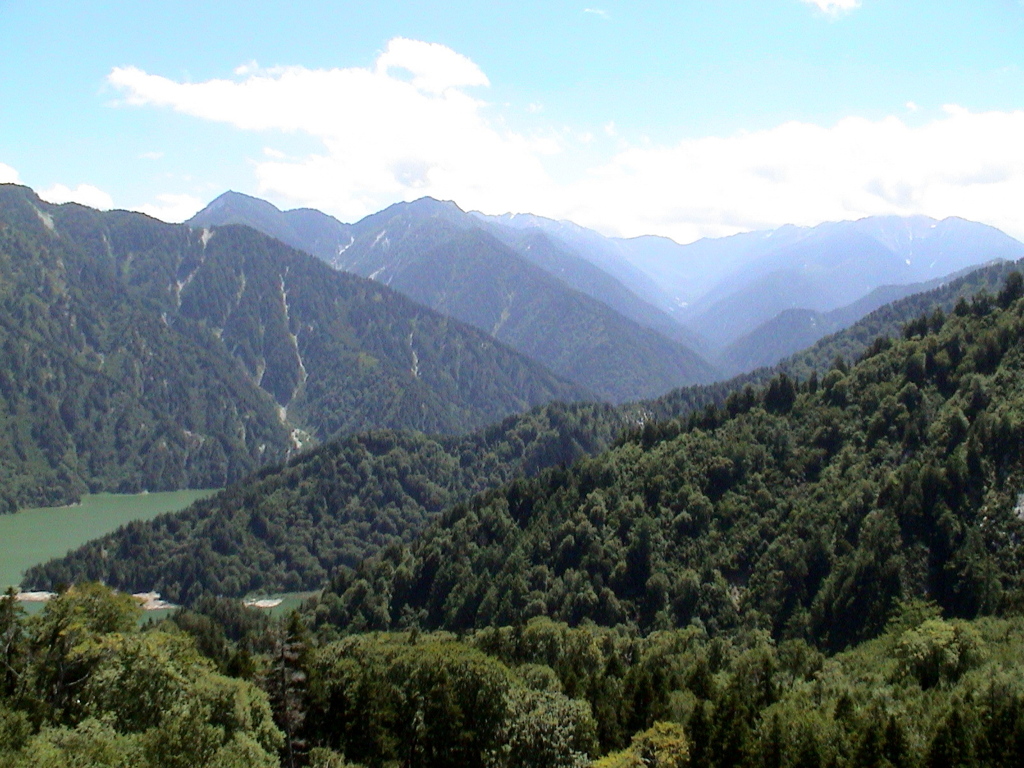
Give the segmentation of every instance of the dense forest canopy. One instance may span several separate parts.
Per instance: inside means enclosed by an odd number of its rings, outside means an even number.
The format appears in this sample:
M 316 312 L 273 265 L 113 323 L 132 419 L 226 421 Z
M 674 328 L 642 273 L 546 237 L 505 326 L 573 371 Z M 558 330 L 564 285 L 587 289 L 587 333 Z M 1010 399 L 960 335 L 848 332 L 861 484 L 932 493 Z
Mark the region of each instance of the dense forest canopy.
M 511 484 L 455 506 L 410 545 L 392 547 L 337 578 L 318 606 L 319 620 L 355 631 L 411 627 L 457 630 L 523 622 L 534 616 L 549 616 L 572 624 L 629 625 L 647 632 L 695 623 L 714 635 L 757 628 L 779 639 L 802 638 L 833 651 L 878 634 L 902 599 L 931 598 L 949 615 L 967 617 L 1015 609 L 1021 601 L 1024 523 L 1018 507 L 1024 484 L 1024 391 L 1022 387 L 1024 315 L 1021 274 L 1012 274 L 997 298 L 984 294 L 908 324 L 900 341 L 879 339 L 853 368 L 842 365 L 803 384 L 782 373 L 761 389 L 746 388 L 729 396 L 724 403 L 680 420 L 647 423 L 606 453 Z
M 730 395 L 748 386 L 761 386 L 780 371 L 793 379 L 807 381 L 811 373 L 825 375 L 838 358 L 856 359 L 879 337 L 899 336 L 903 325 L 927 311 L 952 310 L 961 297 L 988 289 L 998 290 L 1013 264 L 987 267 L 926 294 L 896 302 L 772 369 L 722 383 L 681 389 L 656 400 L 613 409 L 607 406 L 547 406 L 462 438 L 442 439 L 399 433 L 365 434 L 322 446 L 278 469 L 266 469 L 253 479 L 187 510 L 151 523 L 137 523 L 87 545 L 63 559 L 30 571 L 25 585 L 39 588 L 91 578 L 134 591 L 157 588 L 172 599 L 190 601 L 203 591 L 240 596 L 255 591 L 319 588 L 340 565 L 355 566 L 362 558 L 393 543 L 408 542 L 434 517 L 456 502 L 485 489 L 605 450 L 630 425 L 683 418 L 710 405 L 722 406 Z
M 623 416 L 609 405 L 551 405 L 509 419 L 462 438 L 429 437 L 414 432 L 376 431 L 334 441 L 293 459 L 285 468 L 267 470 L 188 509 L 147 522 L 136 522 L 86 545 L 62 559 L 30 570 L 24 584 L 47 586 L 96 578 L 130 591 L 156 589 L 170 600 L 191 602 L 204 592 L 240 596 L 253 592 L 320 589 L 340 566 L 355 566 L 369 554 L 389 544 L 410 541 L 430 520 L 457 501 L 521 475 L 530 475 L 554 464 L 570 464 L 581 456 L 605 449 L 625 426 Z
M 270 766 L 443 768 L 448 766 L 578 768 L 778 768 L 782 766 L 833 766 L 837 768 L 1010 768 L 1024 761 L 1024 625 L 1020 619 L 944 620 L 933 603 L 902 602 L 879 637 L 830 656 L 799 640 L 776 642 L 757 630 L 714 639 L 698 626 L 640 635 L 628 628 L 573 627 L 545 618 L 463 634 L 410 632 L 361 634 L 338 639 L 310 632 L 296 613 L 275 622 L 236 603 L 206 599 L 194 610 L 140 628 L 132 600 L 95 585 L 80 585 L 55 600 L 38 616 L 26 617 L 9 597 L 0 599 L 0 766 L 11 768 L 166 766 Z
M 72 204 L 58 206 L 45 203 L 24 187 L 0 184 L 0 413 L 0 510 L 74 502 L 84 492 L 218 487 L 238 481 L 262 466 L 279 463 L 301 445 L 375 428 L 409 429 L 448 434 L 461 434 L 546 402 L 584 400 L 590 395 L 482 333 L 420 306 L 377 283 L 331 269 L 318 260 L 243 226 L 199 231 L 122 211 L 102 212 Z

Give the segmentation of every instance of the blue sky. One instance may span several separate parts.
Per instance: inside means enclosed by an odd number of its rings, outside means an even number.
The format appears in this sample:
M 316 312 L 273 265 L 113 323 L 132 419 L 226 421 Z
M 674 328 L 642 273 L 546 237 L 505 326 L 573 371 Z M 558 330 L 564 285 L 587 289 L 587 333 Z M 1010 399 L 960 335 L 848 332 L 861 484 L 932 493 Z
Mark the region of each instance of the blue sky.
M 284 207 L 312 204 L 349 221 L 396 201 L 429 194 L 492 213 L 526 211 L 566 218 L 615 234 L 661 233 L 683 241 L 752 229 L 884 213 L 954 215 L 986 221 L 1024 238 L 1024 5 L 1018 0 L 919 2 L 906 0 L 753 0 L 436 3 L 101 2 L 0 0 L 0 180 L 19 180 L 52 199 L 133 208 L 178 221 L 227 188 L 260 195 Z

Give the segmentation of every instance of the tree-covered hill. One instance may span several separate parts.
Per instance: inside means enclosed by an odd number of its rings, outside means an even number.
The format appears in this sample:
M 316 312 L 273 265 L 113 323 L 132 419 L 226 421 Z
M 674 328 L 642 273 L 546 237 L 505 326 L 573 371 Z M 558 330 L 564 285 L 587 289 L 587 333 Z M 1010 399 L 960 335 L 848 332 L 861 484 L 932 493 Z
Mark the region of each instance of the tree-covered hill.
M 374 431 L 331 442 L 299 456 L 281 468 L 269 469 L 185 510 L 149 521 L 133 523 L 86 545 L 62 559 L 30 570 L 24 584 L 45 585 L 97 580 L 131 591 L 155 589 L 171 600 L 190 602 L 204 592 L 240 596 L 248 593 L 321 588 L 340 566 L 355 567 L 363 558 L 388 545 L 411 541 L 433 518 L 452 505 L 486 489 L 557 464 L 568 465 L 580 457 L 607 448 L 625 425 L 624 416 L 607 404 L 551 404 L 464 437 L 430 437 L 414 432 Z
M 450 504 L 517 477 L 605 450 L 627 426 L 681 418 L 711 406 L 721 406 L 732 393 L 768 382 L 773 372 L 769 369 L 717 384 L 680 389 L 658 400 L 622 407 L 548 407 L 451 443 L 409 434 L 367 435 L 322 447 L 280 469 L 265 469 L 258 477 L 182 512 L 152 523 L 137 523 L 31 572 L 25 584 L 44 588 L 65 581 L 99 578 L 126 588 L 149 589 L 157 586 L 179 600 L 203 590 L 229 595 L 302 586 L 315 589 L 337 565 L 357 563 L 363 556 L 397 542 L 409 541 Z M 959 296 L 999 286 L 1012 266 L 998 264 L 936 290 L 877 311 L 852 328 L 824 340 L 805 353 L 790 359 L 782 370 L 792 378 L 806 379 L 812 372 L 826 373 L 838 355 L 851 360 L 864 352 L 874 339 L 898 333 L 905 322 L 942 306 L 953 307 Z M 225 542 L 219 549 L 209 546 L 212 540 Z M 104 558 L 103 552 L 117 552 L 117 558 Z
M 878 341 L 853 368 L 838 367 L 803 384 L 781 374 L 760 391 L 746 389 L 730 396 L 723 406 L 677 421 L 646 424 L 605 454 L 518 481 L 455 506 L 411 545 L 391 548 L 337 579 L 318 609 L 324 620 L 347 628 L 467 628 L 520 623 L 540 614 L 576 624 L 588 620 L 604 625 L 631 624 L 645 631 L 697 623 L 716 633 L 761 627 L 779 638 L 806 638 L 826 648 L 840 648 L 879 633 L 901 600 L 931 598 L 949 615 L 968 617 L 1020 607 L 1024 522 L 1019 503 L 1024 489 L 1024 281 L 1015 273 L 995 299 L 985 295 L 909 324 L 898 342 Z
M 0 474 L 4 506 L 68 502 L 87 490 L 138 490 L 221 485 L 235 481 L 262 465 L 283 459 L 305 432 L 317 439 L 374 428 L 405 428 L 441 433 L 462 433 L 547 401 L 582 399 L 587 393 L 480 332 L 413 303 L 378 283 L 334 271 L 316 259 L 242 226 L 198 231 L 127 212 L 101 212 L 76 205 L 48 205 L 24 187 L 0 185 L 0 342 L 6 351 L 0 391 L 6 416 L 0 424 Z
M 126 290 L 116 262 L 92 258 L 68 238 L 12 222 L 22 203 L 31 205 L 29 192 L 0 187 L 4 226 L 0 224 L 0 350 L 0 511 L 11 511 L 19 506 L 70 503 L 83 493 L 105 490 L 125 492 L 216 486 L 238 480 L 265 463 L 285 458 L 289 434 L 279 420 L 272 399 L 248 380 L 234 360 L 180 325 L 172 326 Z M 51 210 L 38 205 L 27 223 L 47 227 L 53 222 Z

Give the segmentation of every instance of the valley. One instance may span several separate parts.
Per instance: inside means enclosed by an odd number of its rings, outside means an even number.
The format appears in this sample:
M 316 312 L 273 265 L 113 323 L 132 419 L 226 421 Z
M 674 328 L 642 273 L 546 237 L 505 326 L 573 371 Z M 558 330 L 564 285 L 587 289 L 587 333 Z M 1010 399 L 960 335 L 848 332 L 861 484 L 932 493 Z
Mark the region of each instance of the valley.
M 1024 0 L 982 3 L 858 0 L 552 3 L 398 2 L 0 2 L 0 768 L 1021 768 L 1024 763 L 1024 45 Z
M 872 220 L 692 244 L 693 254 L 720 251 L 722 274 L 704 276 L 705 294 L 678 302 L 680 284 L 658 279 L 650 261 L 665 252 L 678 267 L 696 256 L 665 240 L 621 241 L 540 217 L 484 217 L 432 199 L 397 205 L 350 226 L 312 210 L 283 212 L 253 197 L 222 195 L 189 226 L 165 225 L 135 214 L 48 205 L 20 186 L 0 190 L 0 338 L 8 363 L 1 373 L 0 473 L 7 509 L 81 498 L 81 505 L 27 509 L 0 516 L 6 577 L 24 590 L 66 591 L 27 612 L 9 597 L 0 601 L 7 673 L 0 691 L 0 751 L 75 750 L 67 739 L 107 744 L 112 753 L 192 754 L 192 744 L 162 745 L 186 714 L 141 710 L 125 725 L 122 695 L 104 692 L 107 679 L 131 690 L 173 675 L 163 692 L 220 712 L 203 691 L 227 686 L 254 708 L 244 726 L 210 735 L 208 753 L 270 762 L 291 753 L 300 765 L 630 766 L 642 753 L 664 766 L 941 765 L 954 742 L 997 765 L 1014 764 L 1024 689 L 995 679 L 1015 668 L 1021 637 L 1024 458 L 1021 453 L 1024 287 L 1016 241 L 962 222 Z M 81 671 L 85 694 L 37 684 L 68 663 Z M 817 291 L 865 254 L 870 270 L 829 297 Z M 141 617 L 130 594 L 150 592 L 182 607 Z M 930 265 L 916 272 L 890 268 L 910 247 Z M 33 732 L 26 713 L 38 710 L 60 725 Z M 783 284 L 815 302 L 788 309 Z M 71 633 L 75 646 L 48 645 L 44 632 Z M 414 738 L 436 757 L 407 751 Z M 970 729 L 948 714 L 959 706 Z

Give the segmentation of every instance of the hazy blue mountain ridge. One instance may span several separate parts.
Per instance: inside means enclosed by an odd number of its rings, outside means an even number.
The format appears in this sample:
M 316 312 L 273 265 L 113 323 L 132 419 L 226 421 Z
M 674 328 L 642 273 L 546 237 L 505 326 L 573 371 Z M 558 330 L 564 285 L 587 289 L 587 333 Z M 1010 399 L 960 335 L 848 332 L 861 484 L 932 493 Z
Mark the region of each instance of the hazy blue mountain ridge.
M 953 282 L 975 269 L 969 268 L 948 276 L 921 283 L 881 286 L 851 304 L 826 312 L 804 309 L 786 310 L 731 344 L 717 359 L 723 370 L 734 374 L 774 365 L 788 357 L 812 346 L 820 339 L 849 327 L 877 309 L 906 297 L 924 293 Z
M 800 309 L 827 312 L 855 302 L 880 286 L 913 284 L 944 277 L 995 259 L 1016 260 L 1024 256 L 1024 245 L 992 227 L 955 218 L 939 221 L 921 217 L 874 217 L 853 221 L 826 223 L 813 228 L 785 227 L 770 233 L 753 233 L 681 247 L 675 261 L 688 264 L 687 249 L 705 259 L 712 255 L 731 264 L 731 272 L 697 299 L 690 302 L 679 318 L 709 342 L 712 349 L 721 350 L 785 310 Z
M 512 239 L 518 249 L 497 238 L 490 228 L 452 204 L 425 198 L 414 202 L 396 204 L 349 227 L 349 240 L 336 240 L 330 264 L 388 285 L 416 301 L 480 329 L 604 399 L 618 402 L 656 396 L 682 384 L 708 382 L 717 376 L 713 368 L 689 348 L 625 316 L 593 297 L 593 293 L 610 295 L 635 316 L 673 331 L 672 319 L 640 301 L 612 279 L 535 231 Z M 241 200 L 243 211 L 250 209 L 244 197 L 233 195 L 201 213 L 192 223 L 238 218 L 231 213 L 233 201 Z M 540 268 L 525 254 L 532 254 L 548 268 Z M 572 288 L 572 284 L 590 289 L 586 292 Z
M 473 216 L 493 227 L 496 232 L 504 232 L 506 237 L 541 232 L 567 252 L 609 275 L 642 301 L 673 317 L 678 305 L 662 287 L 660 281 L 653 279 L 624 256 L 622 248 L 627 241 L 607 237 L 595 231 L 568 221 L 551 219 L 531 214 L 506 214 L 499 216 L 491 216 L 473 211 Z
M 1024 256 L 1024 245 L 993 228 L 956 218 L 938 221 L 925 217 L 871 217 L 857 221 L 830 222 L 814 227 L 787 226 L 682 245 L 663 237 L 610 238 L 570 222 L 528 214 L 485 215 L 478 212 L 464 214 L 455 204 L 426 199 L 398 205 L 349 226 L 314 210 L 280 212 L 268 204 L 229 192 L 196 217 L 195 223 L 212 220 L 264 221 L 263 230 L 289 239 L 337 267 L 379 279 L 445 312 L 453 311 L 436 304 L 438 287 L 428 289 L 422 284 L 432 278 L 424 271 L 416 274 L 416 286 L 400 264 L 440 245 L 446 237 L 460 237 L 478 224 L 523 259 L 633 321 L 691 349 L 728 374 L 770 364 L 847 325 L 883 303 L 924 288 L 925 284 L 997 258 L 1014 260 Z M 398 234 L 392 221 L 400 208 L 411 218 L 433 222 L 439 231 Z M 574 378 L 582 374 L 565 363 L 563 354 L 537 358 L 560 373 Z M 485 302 L 501 301 L 484 283 L 489 277 L 477 274 L 475 288 Z M 358 249 L 359 234 L 371 234 L 377 259 Z M 622 391 L 610 396 L 604 384 L 575 378 L 607 397 L 623 398 Z M 458 317 L 493 333 L 494 326 L 458 313 Z M 297 222 L 304 216 L 306 227 L 299 237 Z M 519 350 L 534 356 L 537 352 L 520 345 Z

